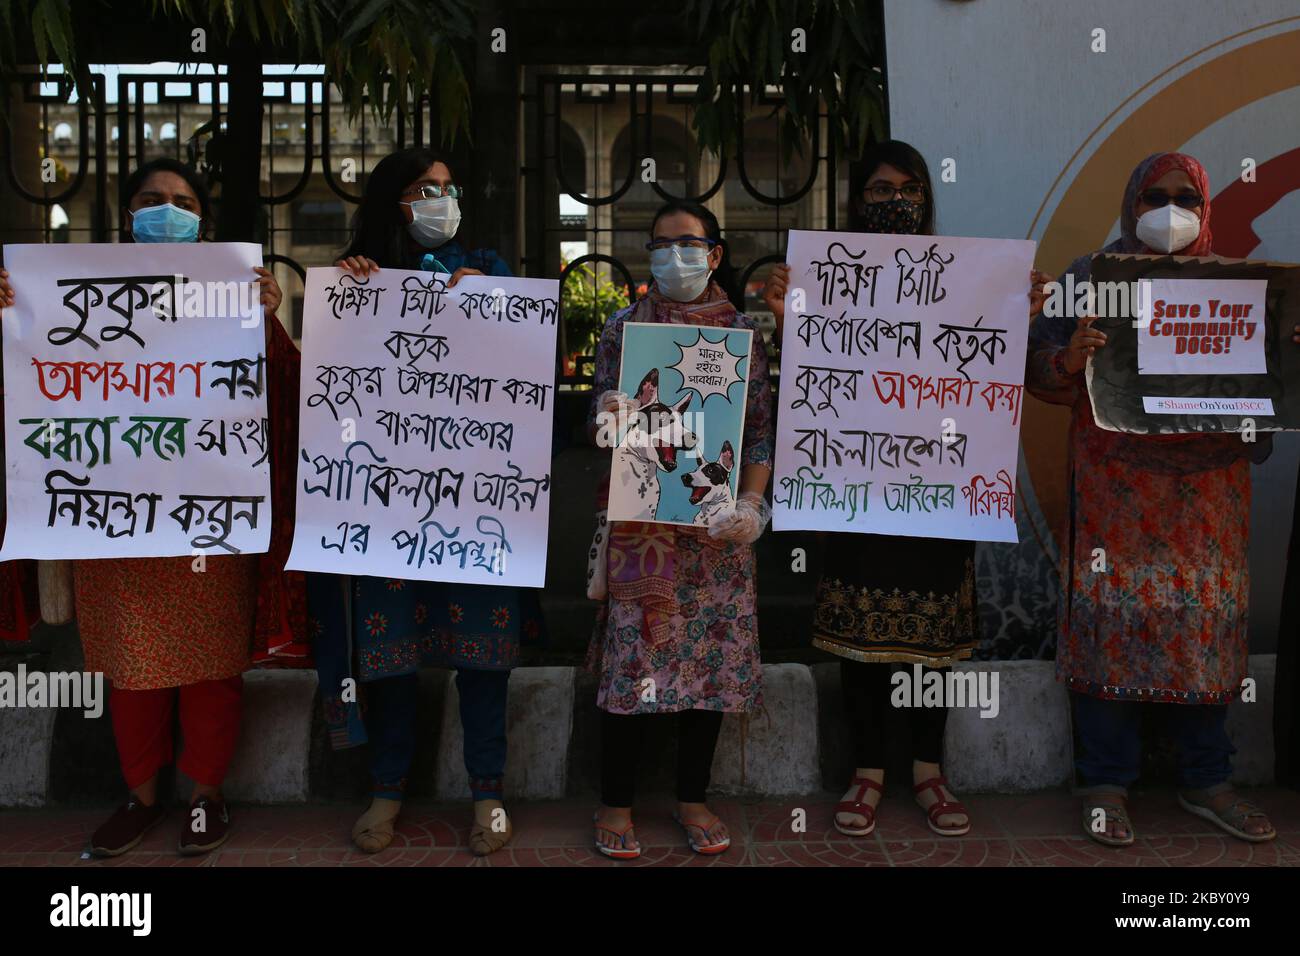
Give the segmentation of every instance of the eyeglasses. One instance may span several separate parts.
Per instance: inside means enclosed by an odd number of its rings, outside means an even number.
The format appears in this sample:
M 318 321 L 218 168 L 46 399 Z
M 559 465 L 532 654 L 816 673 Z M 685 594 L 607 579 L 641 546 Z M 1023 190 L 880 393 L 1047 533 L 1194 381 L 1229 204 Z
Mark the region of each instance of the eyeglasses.
M 452 198 L 459 198 L 463 195 L 463 191 L 460 187 L 453 185 L 443 186 L 428 184 L 407 191 L 404 196 L 426 199 L 436 199 L 445 196 Z
M 1203 201 L 1201 196 L 1193 191 L 1185 191 L 1174 195 L 1161 190 L 1150 189 L 1142 192 L 1139 197 L 1142 203 L 1155 207 L 1162 207 L 1167 205 L 1171 202 L 1184 209 L 1194 209 L 1201 206 Z
M 891 200 L 897 195 L 910 202 L 921 202 L 925 200 L 926 194 L 926 188 L 922 183 L 912 182 L 900 187 L 885 183 L 878 183 L 868 186 L 865 192 L 870 201 L 876 203 L 887 202 Z
M 710 249 L 718 243 L 710 238 L 685 235 L 670 239 L 666 238 L 653 240 L 645 244 L 646 249 L 653 251 L 675 247 L 680 249 L 693 248 Z

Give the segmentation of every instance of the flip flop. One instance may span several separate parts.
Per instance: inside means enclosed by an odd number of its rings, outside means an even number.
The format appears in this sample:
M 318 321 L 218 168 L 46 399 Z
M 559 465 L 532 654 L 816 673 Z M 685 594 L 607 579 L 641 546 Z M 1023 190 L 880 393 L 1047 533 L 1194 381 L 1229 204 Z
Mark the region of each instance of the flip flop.
M 626 827 L 620 831 L 599 822 L 598 815 L 593 815 L 593 822 L 597 830 L 613 835 L 619 839 L 619 848 L 610 847 L 598 841 L 595 845 L 597 850 L 604 855 L 616 859 L 635 859 L 641 855 L 642 850 L 639 844 L 635 847 L 627 848 L 627 835 L 635 826 L 630 820 Z
M 1098 798 L 1084 803 L 1082 820 L 1084 832 L 1095 841 L 1107 846 L 1124 847 L 1132 845 L 1135 841 L 1135 832 L 1127 813 L 1126 807 L 1122 804 L 1105 802 Z M 1092 828 L 1096 809 L 1101 809 L 1105 816 L 1105 823 L 1113 820 L 1123 826 L 1129 835 L 1125 838 L 1109 836 L 1104 829 L 1099 833 Z
M 715 814 L 706 824 L 700 824 L 688 822 L 681 819 L 678 813 L 674 812 L 673 818 L 683 829 L 686 835 L 690 849 L 700 855 L 717 855 L 730 848 L 731 840 L 729 836 L 718 842 L 709 842 L 699 843 L 692 836 L 690 831 L 697 828 L 708 841 L 708 830 L 720 822 Z

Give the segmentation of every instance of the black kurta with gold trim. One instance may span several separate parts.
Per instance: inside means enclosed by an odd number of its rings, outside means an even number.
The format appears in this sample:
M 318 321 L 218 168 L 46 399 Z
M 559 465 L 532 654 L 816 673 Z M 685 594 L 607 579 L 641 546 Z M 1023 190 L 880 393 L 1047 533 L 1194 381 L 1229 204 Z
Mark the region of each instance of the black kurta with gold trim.
M 842 657 L 858 661 L 918 663 L 932 667 L 944 667 L 970 657 L 978 640 L 974 574 L 974 542 L 863 534 L 827 534 L 822 575 L 816 593 L 812 645 Z

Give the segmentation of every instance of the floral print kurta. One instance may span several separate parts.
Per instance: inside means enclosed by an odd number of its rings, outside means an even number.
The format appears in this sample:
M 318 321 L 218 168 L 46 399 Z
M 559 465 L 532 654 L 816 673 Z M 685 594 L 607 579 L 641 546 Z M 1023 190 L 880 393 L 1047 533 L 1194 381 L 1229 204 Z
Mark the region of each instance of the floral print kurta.
M 423 666 L 478 670 L 511 670 L 518 664 L 521 645 L 544 641 L 541 611 L 536 592 L 531 589 L 314 573 L 308 577 L 309 620 L 322 691 L 322 704 L 333 747 L 342 748 L 364 743 L 367 737 L 355 697 L 344 696 L 343 689 L 349 677 L 363 684 L 418 671 Z
M 756 559 L 751 545 L 714 541 L 701 531 L 680 528 L 677 536 L 676 577 L 679 612 L 670 618 L 670 638 L 651 647 L 642 636 L 643 611 L 639 603 L 610 598 L 598 623 L 587 662 L 599 677 L 597 706 L 615 714 L 662 713 L 693 709 L 746 713 L 759 703 L 762 677 L 756 615 Z M 740 464 L 771 465 L 773 450 L 773 417 L 767 355 L 763 335 L 752 318 L 736 312 L 733 327 L 754 330 Z M 624 322 L 652 320 L 636 316 L 636 303 L 610 317 L 602 333 L 596 354 L 594 395 L 617 388 Z M 589 421 L 595 422 L 594 402 Z
M 1138 436 L 1103 431 L 1095 423 L 1082 376 L 1062 377 L 1051 358 L 1073 331 L 1073 319 L 1038 319 L 1032 334 L 1026 384 L 1039 397 L 1073 406 L 1070 434 L 1070 524 L 1061 555 L 1062 600 L 1058 608 L 1057 676 L 1073 690 L 1104 698 L 1226 704 L 1238 692 L 1247 670 L 1248 537 L 1251 483 L 1247 454 L 1256 449 L 1234 435 Z M 1069 329 L 1051 330 L 1051 323 L 1069 323 Z
M 203 571 L 196 571 L 191 557 L 77 560 L 73 564 L 76 609 L 86 672 L 103 672 L 114 687 L 127 690 L 150 690 L 176 687 L 211 680 L 223 680 L 242 673 L 250 664 L 257 599 L 257 555 L 215 555 L 207 557 Z

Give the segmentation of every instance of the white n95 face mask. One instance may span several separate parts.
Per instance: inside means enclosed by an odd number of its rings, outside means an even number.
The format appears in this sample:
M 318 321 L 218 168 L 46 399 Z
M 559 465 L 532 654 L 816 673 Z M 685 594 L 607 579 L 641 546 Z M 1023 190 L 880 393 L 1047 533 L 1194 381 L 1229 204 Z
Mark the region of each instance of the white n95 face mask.
M 1149 248 L 1162 253 L 1173 253 L 1188 246 L 1199 236 L 1201 223 L 1199 216 L 1172 203 L 1150 210 L 1138 219 L 1135 232 L 1138 239 Z
M 455 197 L 445 196 L 434 199 L 424 199 L 405 204 L 410 206 L 413 218 L 408 225 L 409 234 L 417 243 L 427 248 L 436 248 L 454 237 L 461 219 L 458 201 Z

